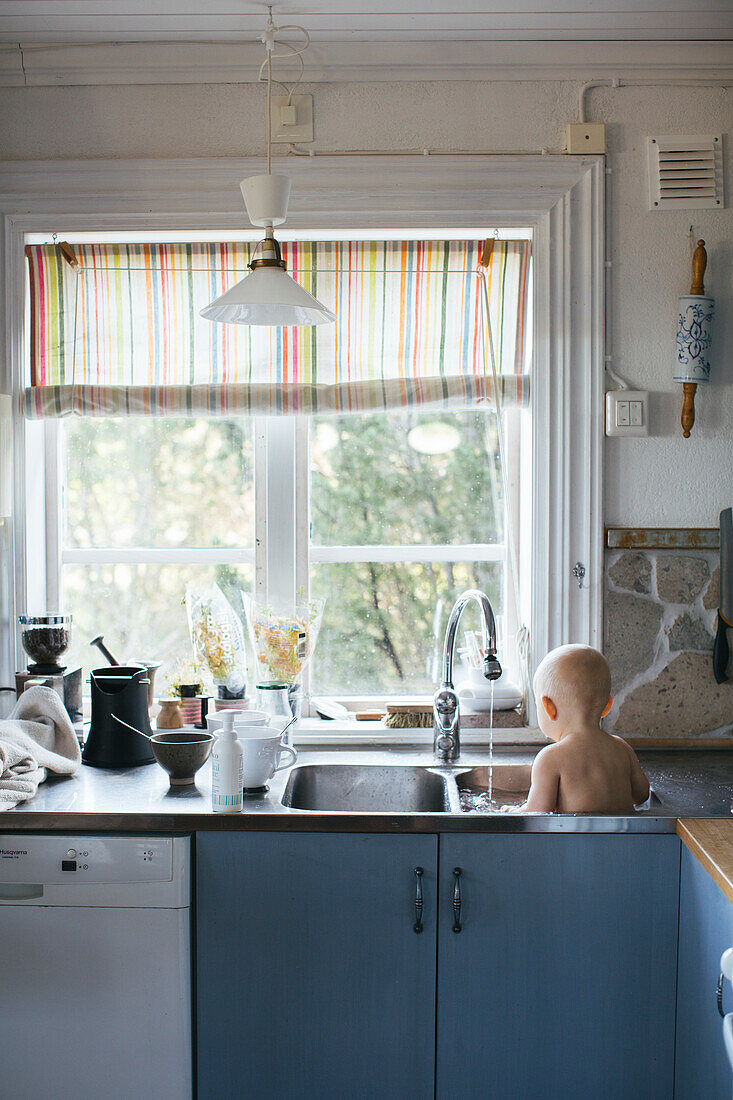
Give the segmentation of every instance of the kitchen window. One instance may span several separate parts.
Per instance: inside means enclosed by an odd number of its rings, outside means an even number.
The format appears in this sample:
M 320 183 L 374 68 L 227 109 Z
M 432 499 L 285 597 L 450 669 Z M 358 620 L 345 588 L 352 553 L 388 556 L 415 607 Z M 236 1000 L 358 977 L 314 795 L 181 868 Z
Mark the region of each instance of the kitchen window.
M 301 206 L 289 218 L 294 239 L 353 237 L 355 224 L 363 237 L 440 236 L 433 226 L 447 226 L 454 239 L 477 238 L 490 225 L 532 228 L 534 306 L 530 445 L 520 447 L 528 468 L 531 499 L 522 498 L 529 512 L 517 546 L 520 576 L 528 578 L 531 667 L 552 646 L 571 640 L 600 644 L 602 617 L 602 429 L 604 296 L 603 157 L 461 156 L 459 173 L 441 157 L 289 158 L 287 162 Z M 189 163 L 158 160 L 142 166 L 135 162 L 76 162 L 9 165 L 0 206 L 4 218 L 3 293 L 6 356 L 0 367 L 3 389 L 14 398 L 12 517 L 0 525 L 0 546 L 7 569 L 0 575 L 0 664 L 6 684 L 24 660 L 14 616 L 32 607 L 57 607 L 62 537 L 59 508 L 45 502 L 59 500 L 62 423 L 26 419 L 27 352 L 26 242 L 49 241 L 52 228 L 71 240 L 99 241 L 101 229 L 119 241 L 170 240 L 253 239 L 243 232 L 236 180 L 260 169 L 258 163 L 203 160 Z M 292 473 L 293 494 L 303 492 L 302 468 L 303 440 L 294 421 L 288 420 L 289 437 L 269 440 L 252 425 L 254 461 Z M 295 589 L 304 583 L 302 565 L 292 579 L 273 549 L 264 572 L 253 562 L 255 591 L 270 570 Z M 301 548 L 307 535 L 291 507 L 279 545 L 292 538 Z M 587 568 L 581 587 L 572 572 L 577 561 Z M 238 546 L 239 568 L 246 568 L 245 547 Z
M 295 527 L 310 528 L 312 538 L 301 547 L 302 561 L 280 560 L 284 578 L 302 576 L 313 598 L 326 600 L 311 676 L 311 689 L 318 694 L 359 697 L 427 693 L 437 680 L 439 653 L 450 605 L 463 588 L 480 587 L 489 593 L 498 617 L 505 665 L 516 669 L 515 651 L 506 626 L 508 609 L 514 612 L 494 414 L 476 411 L 315 419 L 299 428 L 296 449 L 302 449 L 302 492 L 292 494 L 311 517 L 294 515 Z M 190 647 L 182 597 L 188 584 L 201 591 L 216 582 L 241 614 L 241 593 L 254 591 L 256 549 L 255 494 L 266 496 L 267 463 L 256 464 L 253 439 L 259 430 L 261 450 L 269 435 L 296 427 L 248 420 L 95 420 L 79 418 L 51 427 L 60 437 L 60 604 L 73 612 L 76 626 L 69 661 L 90 665 L 89 639 L 101 633 L 123 661 L 148 655 L 165 660 L 168 671 Z M 505 415 L 521 422 L 528 414 L 514 411 Z M 465 628 L 478 628 L 467 608 Z M 520 472 L 518 447 L 515 454 L 517 480 Z M 270 451 L 283 441 L 269 439 Z
M 58 550 L 48 560 L 47 586 L 75 616 L 76 627 L 70 661 L 90 665 L 89 639 L 102 633 L 121 659 L 161 658 L 168 674 L 189 650 L 183 595 L 188 584 L 200 591 L 216 582 L 240 615 L 243 592 L 284 608 L 306 595 L 324 602 L 325 610 L 306 688 L 317 694 L 366 697 L 430 693 L 437 681 L 440 651 L 450 605 L 465 587 L 480 587 L 490 594 L 499 623 L 504 667 L 519 679 L 515 639 L 519 612 L 508 544 L 506 489 L 512 483 L 516 509 L 514 540 L 528 513 L 528 476 L 529 414 L 515 404 L 505 410 L 508 468 L 502 472 L 495 410 L 484 407 L 459 409 L 450 405 L 416 405 L 360 415 L 280 417 L 71 417 L 46 422 L 46 450 L 55 454 L 46 486 L 46 541 L 54 531 Z M 518 305 L 532 318 L 532 282 L 527 274 L 521 303 L 506 294 L 501 300 L 499 352 L 507 330 L 513 355 Z M 511 364 L 523 378 L 529 375 L 530 340 L 522 317 L 522 360 Z M 476 340 L 469 327 L 482 321 L 467 309 L 465 342 Z M 78 295 L 65 326 L 80 324 Z M 516 234 L 528 254 L 530 233 Z M 435 323 L 424 303 L 423 325 Z M 496 260 L 497 279 L 510 277 Z M 467 612 L 466 628 L 479 627 Z

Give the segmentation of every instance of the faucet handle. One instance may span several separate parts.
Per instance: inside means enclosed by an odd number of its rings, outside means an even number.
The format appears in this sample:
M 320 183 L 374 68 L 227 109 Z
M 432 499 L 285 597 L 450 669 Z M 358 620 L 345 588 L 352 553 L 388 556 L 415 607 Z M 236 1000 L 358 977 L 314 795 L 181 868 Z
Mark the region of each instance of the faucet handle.
M 459 730 L 459 699 L 453 687 L 447 683 L 443 683 L 434 695 L 433 718 L 433 747 L 436 758 L 444 763 L 452 763 L 457 759 L 460 751 Z
M 435 692 L 434 699 L 434 708 L 437 713 L 442 716 L 446 716 L 450 721 L 458 709 L 459 701 L 457 694 L 451 685 L 444 684 Z

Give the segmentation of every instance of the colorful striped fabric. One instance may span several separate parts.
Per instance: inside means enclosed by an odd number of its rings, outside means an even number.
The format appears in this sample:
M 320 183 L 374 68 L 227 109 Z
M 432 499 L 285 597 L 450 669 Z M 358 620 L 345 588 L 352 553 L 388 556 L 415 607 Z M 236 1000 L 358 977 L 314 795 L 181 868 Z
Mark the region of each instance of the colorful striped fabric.
M 31 295 L 30 387 L 25 391 L 28 417 L 178 415 L 214 416 L 366 412 L 410 406 L 476 406 L 492 401 L 492 384 L 485 357 L 486 330 L 478 271 L 483 242 L 432 241 L 346 242 L 283 242 L 282 249 L 290 274 L 337 315 L 336 324 L 286 329 L 213 324 L 200 317 L 199 310 L 246 274 L 253 246 L 247 244 L 137 245 L 75 245 L 80 267 L 72 268 L 53 244 L 27 247 Z M 486 261 L 492 331 L 505 403 L 527 403 L 531 332 L 530 246 L 528 241 L 495 241 Z

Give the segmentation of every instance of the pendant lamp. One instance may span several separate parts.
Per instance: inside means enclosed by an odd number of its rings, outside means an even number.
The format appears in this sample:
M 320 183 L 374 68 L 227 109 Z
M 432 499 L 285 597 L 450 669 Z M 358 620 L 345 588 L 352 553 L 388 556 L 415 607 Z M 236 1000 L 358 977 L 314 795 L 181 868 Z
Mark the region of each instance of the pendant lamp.
M 240 186 L 251 224 L 265 228 L 265 238 L 259 242 L 249 266 L 252 272 L 201 311 L 201 317 L 214 322 L 233 324 L 273 326 L 310 326 L 335 321 L 335 315 L 297 283 L 287 272 L 273 228 L 285 222 L 290 191 L 289 177 L 271 173 L 271 70 L 273 57 L 300 55 L 310 42 L 307 33 L 303 28 L 288 27 L 303 31 L 306 41 L 299 51 L 287 45 L 288 54 L 274 53 L 274 47 L 279 44 L 274 36 L 278 29 L 272 24 L 271 9 L 266 30 L 261 37 L 268 53 L 260 71 L 260 78 L 265 68 L 267 73 L 266 122 L 267 152 L 267 173 L 242 180 Z

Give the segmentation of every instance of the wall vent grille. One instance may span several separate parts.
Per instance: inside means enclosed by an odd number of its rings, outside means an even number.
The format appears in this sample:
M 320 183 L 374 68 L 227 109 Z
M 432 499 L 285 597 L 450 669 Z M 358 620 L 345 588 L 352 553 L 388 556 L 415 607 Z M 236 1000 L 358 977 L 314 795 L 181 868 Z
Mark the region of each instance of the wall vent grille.
M 657 136 L 648 139 L 650 206 L 652 210 L 670 209 L 715 208 L 720 209 L 724 206 L 722 154 L 722 135 L 709 135 Z

